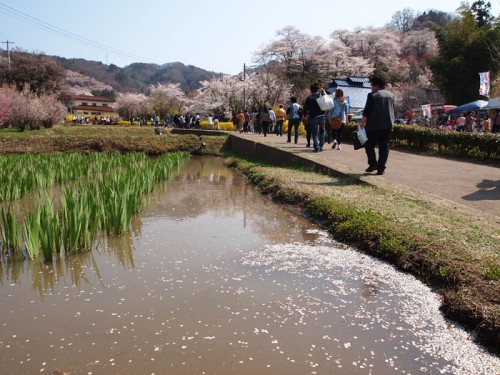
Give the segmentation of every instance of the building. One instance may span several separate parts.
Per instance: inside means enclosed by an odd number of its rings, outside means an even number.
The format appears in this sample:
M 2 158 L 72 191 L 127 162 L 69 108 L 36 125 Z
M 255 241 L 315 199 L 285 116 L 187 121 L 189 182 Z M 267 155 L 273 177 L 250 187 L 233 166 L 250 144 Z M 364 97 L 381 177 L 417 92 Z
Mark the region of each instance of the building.
M 70 113 L 75 116 L 97 116 L 114 117 L 116 112 L 113 106 L 114 106 L 115 100 L 106 97 L 83 95 L 79 95 L 74 97 L 71 103 L 69 109 Z
M 347 99 L 352 113 L 365 107 L 367 96 L 371 91 L 371 86 L 368 78 L 355 76 L 349 76 L 346 78 L 332 78 L 332 81 L 329 86 L 327 91 L 333 93 L 338 89 L 342 89 L 344 93 L 344 97 Z

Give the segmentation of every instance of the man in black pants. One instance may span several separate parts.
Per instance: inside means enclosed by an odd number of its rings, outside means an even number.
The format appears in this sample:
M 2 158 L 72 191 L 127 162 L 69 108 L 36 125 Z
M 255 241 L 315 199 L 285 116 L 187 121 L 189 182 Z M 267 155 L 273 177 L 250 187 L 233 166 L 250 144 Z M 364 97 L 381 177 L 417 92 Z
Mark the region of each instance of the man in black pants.
M 385 173 L 387 158 L 388 160 L 390 141 L 395 120 L 394 105 L 394 98 L 393 94 L 385 90 L 386 81 L 378 75 L 373 75 L 370 80 L 372 92 L 368 94 L 367 100 L 360 125 L 366 128 L 367 137 L 368 139 L 364 145 L 368 160 L 369 166 L 365 172 L 372 172 L 376 170 L 378 175 L 382 175 Z M 379 150 L 379 157 L 377 162 L 375 150 L 377 143 Z

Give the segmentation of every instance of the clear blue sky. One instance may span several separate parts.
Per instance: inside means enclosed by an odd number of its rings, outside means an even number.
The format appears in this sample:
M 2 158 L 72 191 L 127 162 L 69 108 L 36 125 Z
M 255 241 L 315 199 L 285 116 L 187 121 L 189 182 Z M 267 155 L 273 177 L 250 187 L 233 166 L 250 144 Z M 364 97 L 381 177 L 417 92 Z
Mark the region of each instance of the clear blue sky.
M 159 64 L 178 61 L 212 71 L 233 74 L 242 71 L 244 63 L 251 66 L 253 53 L 263 45 L 275 39 L 276 31 L 290 24 L 312 36 L 320 36 L 328 40 L 331 33 L 338 29 L 353 29 L 366 26 L 380 27 L 389 22 L 393 14 L 407 7 L 420 12 L 432 9 L 453 13 L 460 5 L 460 0 L 352 0 L 344 2 L 333 0 L 316 1 L 298 0 L 255 0 L 248 2 L 232 0 L 88 0 L 81 2 L 70 0 L 0 0 L 0 41 L 14 41 L 12 47 L 70 58 L 81 58 L 124 66 L 134 62 L 151 62 Z M 490 0 L 495 17 L 500 14 L 500 0 Z M 7 44 L 1 44 L 1 48 L 5 49 Z

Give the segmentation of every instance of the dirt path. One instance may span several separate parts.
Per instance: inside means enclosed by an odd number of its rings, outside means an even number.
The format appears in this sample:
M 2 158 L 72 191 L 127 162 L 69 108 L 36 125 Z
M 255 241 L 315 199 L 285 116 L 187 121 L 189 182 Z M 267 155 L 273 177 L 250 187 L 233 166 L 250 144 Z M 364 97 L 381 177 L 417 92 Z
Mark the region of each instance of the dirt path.
M 378 177 L 394 182 L 464 205 L 490 215 L 500 216 L 500 166 L 487 165 L 479 163 L 391 150 L 385 175 Z M 297 155 L 306 155 L 310 158 L 316 158 L 331 163 L 334 168 L 336 164 L 351 170 L 353 174 L 363 174 L 367 166 L 366 155 L 363 149 L 355 151 L 351 144 L 345 144 L 341 150 L 332 150 L 331 145 L 326 144 L 323 152 L 313 153 L 311 148 L 305 148 L 306 142 L 304 137 L 299 138 L 299 144 L 287 143 L 285 135 L 280 137 L 273 134 L 266 136 L 251 133 L 240 135 L 251 140 L 272 144 Z

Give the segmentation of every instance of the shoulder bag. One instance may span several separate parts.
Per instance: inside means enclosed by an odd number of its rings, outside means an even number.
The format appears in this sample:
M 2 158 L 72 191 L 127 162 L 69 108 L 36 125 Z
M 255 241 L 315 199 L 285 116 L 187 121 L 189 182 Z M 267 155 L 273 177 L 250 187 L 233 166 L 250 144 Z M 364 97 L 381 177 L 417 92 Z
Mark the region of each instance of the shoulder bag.
M 345 102 L 344 102 L 340 111 L 340 114 L 337 116 L 333 118 L 330 118 L 330 122 L 331 128 L 335 130 L 340 129 L 342 125 L 342 120 L 341 122 L 342 117 L 342 113 L 344 109 L 345 105 Z
M 319 106 L 322 111 L 328 111 L 334 108 L 334 101 L 332 96 L 328 94 L 323 90 L 322 93 L 316 100 Z

